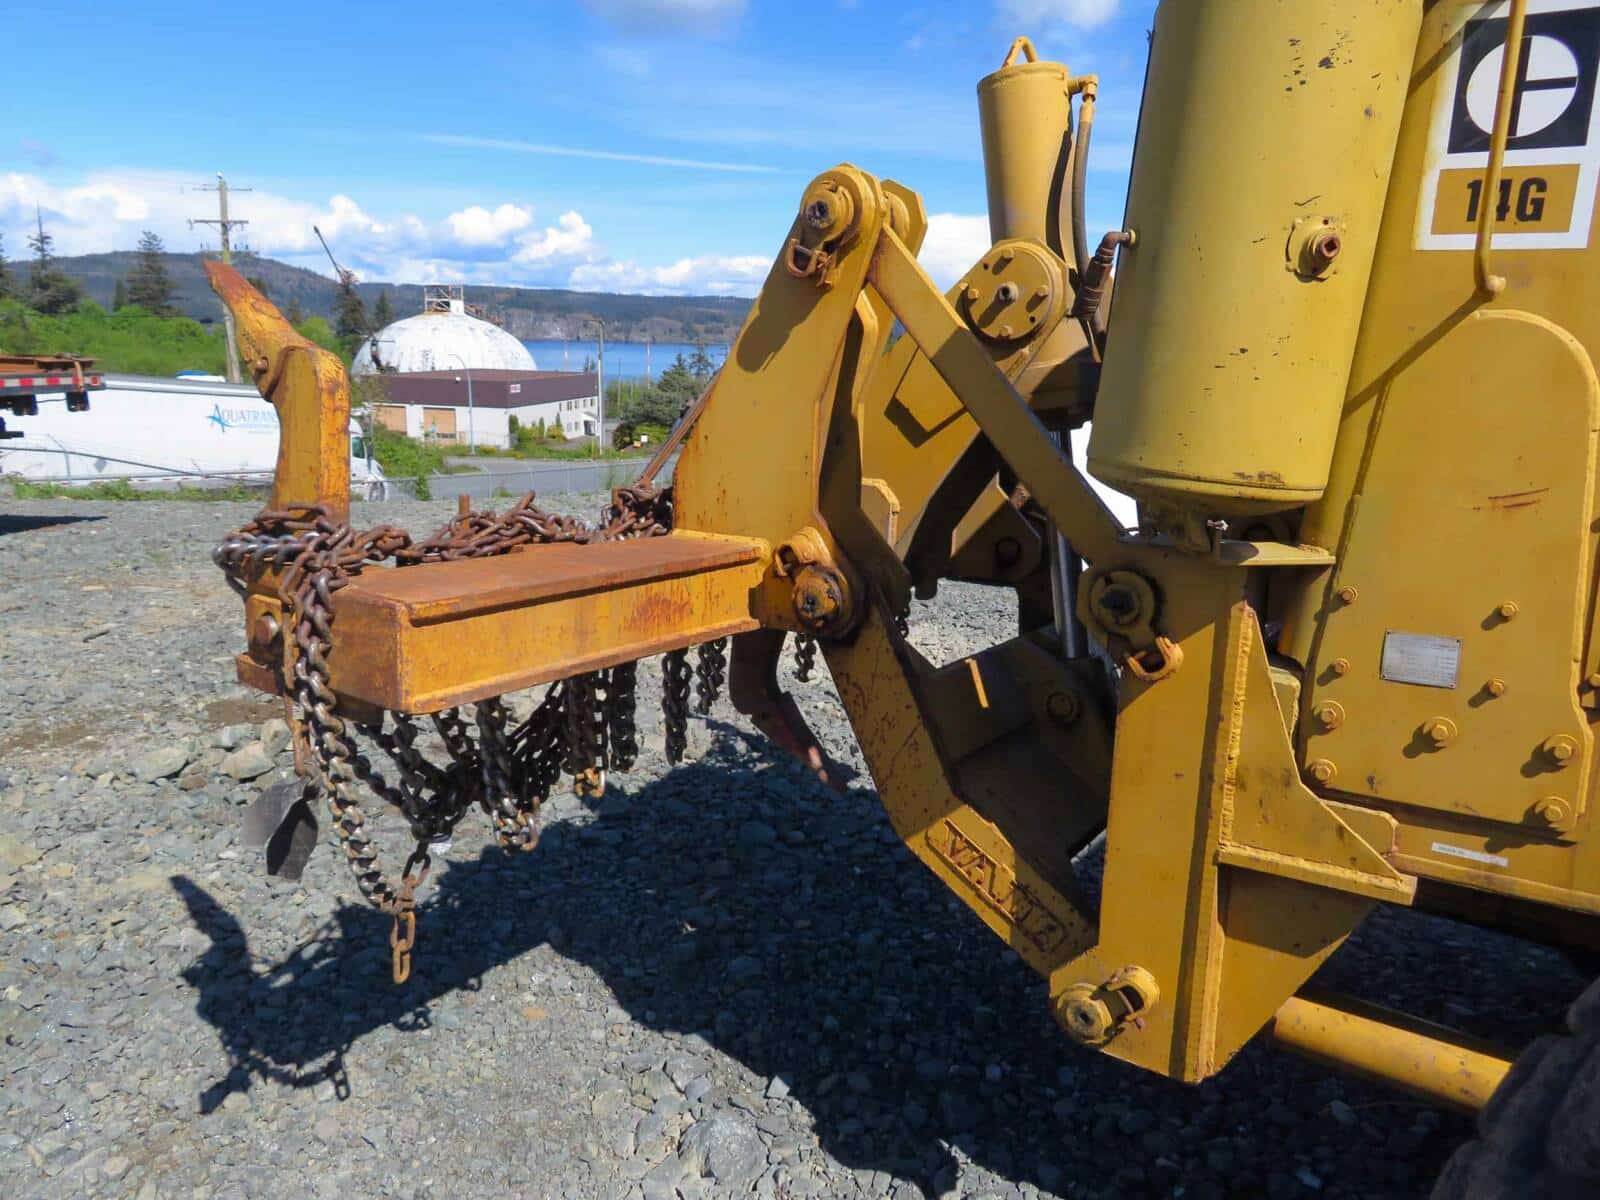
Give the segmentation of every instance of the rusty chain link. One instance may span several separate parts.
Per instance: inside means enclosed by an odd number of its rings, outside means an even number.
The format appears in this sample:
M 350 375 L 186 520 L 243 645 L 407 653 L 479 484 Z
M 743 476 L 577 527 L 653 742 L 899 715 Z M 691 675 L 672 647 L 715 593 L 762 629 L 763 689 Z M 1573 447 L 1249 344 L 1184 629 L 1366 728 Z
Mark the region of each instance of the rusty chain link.
M 464 511 L 423 542 L 388 524 L 359 533 L 333 520 L 324 505 L 264 511 L 221 542 L 212 555 L 232 588 L 242 596 L 268 572 L 276 572 L 288 632 L 286 671 L 296 729 L 332 816 L 334 828 L 362 896 L 393 919 L 391 942 L 395 982 L 409 978 L 416 933 L 415 894 L 431 868 L 430 847 L 447 843 L 455 826 L 475 801 L 488 813 L 501 846 L 530 851 L 538 840 L 538 809 L 565 769 L 581 792 L 601 792 L 607 766 L 626 771 L 637 759 L 635 662 L 553 683 L 529 716 L 513 729 L 502 696 L 478 702 L 470 720 L 457 708 L 433 714 L 432 721 L 451 761 L 444 767 L 429 760 L 416 745 L 420 732 L 411 714 L 388 713 L 391 729 L 341 718 L 328 677 L 334 595 L 367 565 L 392 560 L 398 567 L 500 555 L 524 545 L 570 542 L 581 544 L 665 535 L 672 525 L 671 489 L 638 484 L 614 490 L 597 527 L 537 508 L 531 492 L 503 513 Z M 390 883 L 380 868 L 353 785 L 358 782 L 404 814 L 416 843 L 397 882 Z M 667 654 L 664 706 L 669 761 L 682 760 L 690 674 L 685 649 Z M 722 686 L 724 638 L 701 652 L 702 704 Z M 358 729 L 394 766 L 396 781 L 390 782 L 360 750 L 353 736 Z
M 698 648 L 696 671 L 697 711 L 701 716 L 709 715 L 713 706 L 723 687 L 726 675 L 728 638 L 719 638 L 701 644 Z

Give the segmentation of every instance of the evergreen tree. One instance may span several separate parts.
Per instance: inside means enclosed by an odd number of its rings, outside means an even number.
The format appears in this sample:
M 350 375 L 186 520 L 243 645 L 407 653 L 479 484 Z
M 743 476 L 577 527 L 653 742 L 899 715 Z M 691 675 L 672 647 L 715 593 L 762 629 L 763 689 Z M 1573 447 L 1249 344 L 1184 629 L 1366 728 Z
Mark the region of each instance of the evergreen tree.
M 688 362 L 688 368 L 693 378 L 702 387 L 711 377 L 714 373 L 715 368 L 706 350 L 704 342 L 697 342 L 695 350 Z
M 381 330 L 393 322 L 395 318 L 394 311 L 387 290 L 380 292 L 373 311 L 373 323 L 376 328 Z
M 128 298 L 126 281 L 120 276 L 115 283 L 112 304 L 112 312 L 118 311 L 128 304 Z
M 164 263 L 164 247 L 161 239 L 154 231 L 144 230 L 139 240 L 137 262 L 128 277 L 127 300 L 154 315 L 165 317 L 178 315 L 172 302 L 176 290 Z
M 353 279 L 346 278 L 341 281 L 335 308 L 336 321 L 335 330 L 340 340 L 353 349 L 354 344 L 370 332 L 369 321 L 364 304 L 355 288 Z
M 44 231 L 41 214 L 36 211 L 37 233 L 28 238 L 28 243 L 36 258 L 30 266 L 28 285 L 24 300 L 29 306 L 46 315 L 59 315 L 72 311 L 83 297 L 79 284 L 54 265 L 53 237 Z
M 291 296 L 283 312 L 285 317 L 290 323 L 298 328 L 306 320 L 298 297 Z
M 13 282 L 9 266 L 4 254 L 3 239 L 0 239 L 0 298 L 9 297 L 13 292 Z

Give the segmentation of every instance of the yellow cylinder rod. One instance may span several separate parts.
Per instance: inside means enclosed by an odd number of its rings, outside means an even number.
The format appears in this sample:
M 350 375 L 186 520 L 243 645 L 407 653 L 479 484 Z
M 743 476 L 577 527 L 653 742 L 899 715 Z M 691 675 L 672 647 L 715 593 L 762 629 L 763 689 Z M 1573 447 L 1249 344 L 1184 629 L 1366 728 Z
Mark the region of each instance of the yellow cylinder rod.
M 1512 1062 L 1503 1049 L 1444 1027 L 1348 997 L 1324 997 L 1318 1002 L 1294 996 L 1276 1012 L 1270 1034 L 1277 1045 L 1328 1066 L 1407 1091 L 1432 1102 L 1472 1113 L 1483 1106 L 1509 1070 Z
M 1477 219 L 1474 261 L 1476 287 L 1483 296 L 1494 296 L 1505 289 L 1506 279 L 1490 272 L 1490 257 L 1500 180 L 1508 140 L 1511 114 L 1522 52 L 1527 0 L 1511 0 L 1491 139 Z

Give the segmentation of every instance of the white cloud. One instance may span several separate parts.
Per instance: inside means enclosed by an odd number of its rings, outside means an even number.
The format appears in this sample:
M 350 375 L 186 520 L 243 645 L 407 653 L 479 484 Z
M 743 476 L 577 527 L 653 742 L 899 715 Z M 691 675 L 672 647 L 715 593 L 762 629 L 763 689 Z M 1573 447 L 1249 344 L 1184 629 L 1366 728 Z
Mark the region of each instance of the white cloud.
M 331 269 L 312 228 L 320 227 L 342 264 L 367 281 L 488 283 L 673 293 L 755 294 L 770 263 L 766 258 L 722 255 L 687 258 L 662 266 L 611 257 L 580 210 L 569 210 L 542 221 L 532 206 L 506 201 L 469 205 L 433 221 L 413 213 L 373 212 L 352 196 L 338 194 L 319 204 L 260 188 L 233 197 L 232 214 L 250 222 L 234 242 L 261 255 L 330 275 Z M 216 245 L 214 228 L 189 225 L 189 219 L 214 216 L 217 199 L 192 175 L 156 171 L 102 171 L 70 184 L 56 184 L 26 173 L 0 174 L 0 232 L 8 257 L 24 258 L 37 204 L 59 255 L 72 255 L 132 249 L 144 229 L 156 231 L 172 252 L 187 252 Z
M 1018 27 L 1018 31 L 1025 33 L 1042 28 L 1064 25 L 1080 28 L 1090 28 L 1103 24 L 1115 15 L 1120 5 L 1120 0 L 998 0 L 998 13 L 1002 21 Z
M 711 255 L 685 258 L 664 266 L 654 267 L 640 265 L 631 260 L 613 260 L 580 265 L 572 271 L 569 281 L 573 288 L 581 290 L 660 294 L 755 295 L 771 266 L 771 260 L 758 255 L 728 256 Z
M 492 211 L 477 205 L 449 215 L 446 220 L 456 240 L 464 245 L 479 246 L 500 244 L 510 235 L 527 228 L 533 222 L 533 213 L 530 209 L 503 202 Z
M 435 144 L 477 149 L 501 150 L 520 153 L 589 159 L 720 172 L 764 174 L 787 173 L 781 168 L 757 164 L 691 159 L 627 152 L 610 151 L 467 135 L 422 134 L 420 140 Z
M 517 238 L 517 249 L 512 258 L 513 262 L 524 264 L 539 264 L 590 256 L 594 251 L 593 230 L 577 211 L 569 211 L 559 216 L 558 225 Z
M 930 216 L 927 233 L 918 257 L 923 268 L 942 289 L 949 289 L 992 246 L 988 216 L 938 212 Z
M 630 28 L 640 25 L 669 28 L 708 29 L 723 26 L 738 19 L 746 8 L 745 0 L 584 0 L 585 7 L 597 15 L 623 28 Z

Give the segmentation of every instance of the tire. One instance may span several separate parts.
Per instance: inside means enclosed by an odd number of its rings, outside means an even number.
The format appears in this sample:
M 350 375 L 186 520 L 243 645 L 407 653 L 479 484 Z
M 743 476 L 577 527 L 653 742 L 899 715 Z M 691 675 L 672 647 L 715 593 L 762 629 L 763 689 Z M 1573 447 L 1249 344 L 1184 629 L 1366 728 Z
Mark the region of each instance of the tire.
M 1478 1137 L 1458 1149 L 1447 1163 L 1432 1193 L 1433 1200 L 1588 1200 L 1600 1195 L 1600 983 L 1597 979 L 1568 1011 L 1568 1033 L 1539 1038 L 1520 1056 L 1478 1117 Z

